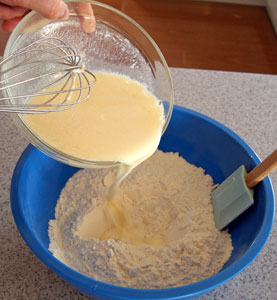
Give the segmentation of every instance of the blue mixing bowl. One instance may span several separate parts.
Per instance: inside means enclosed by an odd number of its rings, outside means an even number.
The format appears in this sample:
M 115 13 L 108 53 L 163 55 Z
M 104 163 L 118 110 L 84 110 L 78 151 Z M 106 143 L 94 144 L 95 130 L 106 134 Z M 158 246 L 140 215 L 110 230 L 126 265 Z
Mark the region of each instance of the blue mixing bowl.
M 82 292 L 98 299 L 192 299 L 214 288 L 232 278 L 246 267 L 257 255 L 264 245 L 269 235 L 272 226 L 274 215 L 274 197 L 271 183 L 268 177 L 255 188 L 254 197 L 256 202 L 245 213 L 230 224 L 229 228 L 234 248 L 232 255 L 219 273 L 204 280 L 190 285 L 174 288 L 155 290 L 132 289 L 112 285 L 100 282 L 76 272 L 57 260 L 48 250 L 49 241 L 48 232 L 48 220 L 54 218 L 54 211 L 59 194 L 66 182 L 78 169 L 58 162 L 46 156 L 30 145 L 26 149 L 19 160 L 15 169 L 11 185 L 11 205 L 15 221 L 22 236 L 30 248 L 40 259 L 44 263 L 72 285 Z M 177 152 L 190 162 L 205 169 L 213 178 L 215 183 L 220 183 L 243 163 L 248 171 L 255 167 L 260 161 L 256 154 L 239 136 L 221 124 L 199 113 L 190 110 L 175 106 L 169 126 L 162 138 L 159 148 L 165 152 L 170 151 Z

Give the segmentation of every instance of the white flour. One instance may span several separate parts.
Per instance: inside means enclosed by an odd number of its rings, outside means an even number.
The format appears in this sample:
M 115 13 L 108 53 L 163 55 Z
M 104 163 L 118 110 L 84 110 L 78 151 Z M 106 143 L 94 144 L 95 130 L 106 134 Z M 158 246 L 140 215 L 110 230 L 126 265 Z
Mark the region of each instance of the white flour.
M 56 219 L 49 222 L 50 251 L 60 260 L 70 267 L 97 280 L 117 285 L 139 288 L 164 288 L 185 285 L 204 279 L 220 271 L 225 262 L 229 259 L 232 249 L 231 239 L 228 233 L 217 230 L 214 223 L 210 194 L 213 186 L 212 177 L 204 174 L 204 170 L 188 163 L 176 154 L 157 151 L 153 156 L 135 169 L 123 182 L 115 199 L 126 209 L 133 222 L 144 229 L 145 237 L 159 236 L 165 238 L 166 246 L 134 245 L 111 239 L 103 241 L 94 238 L 90 239 L 81 239 L 76 233 L 76 228 L 86 214 L 94 208 L 104 203 L 107 190 L 113 181 L 115 170 L 108 169 L 102 170 L 82 170 L 75 174 L 67 183 L 61 194 L 56 207 Z

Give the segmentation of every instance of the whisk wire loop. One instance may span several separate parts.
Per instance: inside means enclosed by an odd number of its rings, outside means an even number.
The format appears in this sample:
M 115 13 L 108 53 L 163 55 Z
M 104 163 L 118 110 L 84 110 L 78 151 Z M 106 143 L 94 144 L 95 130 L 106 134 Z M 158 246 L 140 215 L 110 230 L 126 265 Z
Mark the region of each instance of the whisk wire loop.
M 94 74 L 83 67 L 81 57 L 75 50 L 60 39 L 55 37 L 46 37 L 33 42 L 16 50 L 10 55 L 0 62 L 0 91 L 4 95 L 0 96 L 0 112 L 31 113 L 44 113 L 69 109 L 73 106 L 87 99 L 91 93 L 91 87 L 96 83 L 96 78 Z M 29 99 L 40 97 L 41 101 L 37 104 L 30 103 Z

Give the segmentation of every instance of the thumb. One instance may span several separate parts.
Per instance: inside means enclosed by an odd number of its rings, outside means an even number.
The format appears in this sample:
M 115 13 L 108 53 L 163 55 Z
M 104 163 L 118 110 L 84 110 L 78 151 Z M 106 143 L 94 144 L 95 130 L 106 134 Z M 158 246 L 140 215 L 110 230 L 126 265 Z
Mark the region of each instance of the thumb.
M 44 0 L 42 1 L 38 0 L 14 0 L 13 2 L 15 6 L 18 6 L 26 8 L 37 11 L 39 13 L 43 16 L 50 19 L 66 19 L 68 16 L 68 8 L 66 4 L 61 0 Z

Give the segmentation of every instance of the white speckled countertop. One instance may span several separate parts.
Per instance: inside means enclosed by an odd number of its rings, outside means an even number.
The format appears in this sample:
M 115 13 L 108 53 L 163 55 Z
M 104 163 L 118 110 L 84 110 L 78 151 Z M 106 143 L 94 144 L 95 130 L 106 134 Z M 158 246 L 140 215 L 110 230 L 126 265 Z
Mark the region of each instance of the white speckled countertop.
M 263 159 L 277 147 L 277 76 L 254 74 L 235 73 L 171 68 L 175 94 L 175 103 L 201 112 L 221 122 L 236 132 L 255 150 L 259 157 Z M 28 144 L 15 127 L 9 116 L 5 114 L 0 114 L 0 266 L 0 300 L 58 299 L 85 300 L 90 298 L 82 294 L 70 286 L 38 260 L 25 243 L 18 232 L 12 217 L 9 201 L 9 190 L 12 173 L 19 156 Z M 254 262 L 245 270 L 233 279 L 209 293 L 199 298 L 200 300 L 215 299 L 244 300 L 265 299 L 277 299 L 277 225 L 275 221 L 271 234 L 264 248 Z M 270 176 L 274 187 L 277 191 L 277 172 L 276 171 Z

